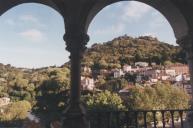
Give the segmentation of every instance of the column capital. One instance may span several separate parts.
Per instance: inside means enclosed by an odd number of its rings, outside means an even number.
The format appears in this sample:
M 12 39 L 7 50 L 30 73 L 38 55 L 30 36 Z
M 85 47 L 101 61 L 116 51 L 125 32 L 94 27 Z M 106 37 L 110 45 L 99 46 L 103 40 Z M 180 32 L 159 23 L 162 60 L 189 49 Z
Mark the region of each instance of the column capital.
M 67 48 L 66 46 L 66 50 L 67 50 L 72 53 L 77 53 L 77 52 L 81 53 L 85 51 L 86 49 L 86 45 L 89 40 L 89 36 L 85 33 L 74 33 L 76 34 L 72 33 L 66 33 L 63 38 L 66 42 Z
M 186 35 L 178 39 L 177 40 L 177 44 L 178 44 L 185 50 L 190 50 L 188 49 L 192 48 L 193 44 L 193 34 L 190 34 Z
M 184 36 L 181 38 L 177 39 L 177 45 L 178 43 L 181 48 L 182 46 L 182 48 L 187 54 L 187 59 L 193 59 L 193 33 L 189 33 L 189 34 Z

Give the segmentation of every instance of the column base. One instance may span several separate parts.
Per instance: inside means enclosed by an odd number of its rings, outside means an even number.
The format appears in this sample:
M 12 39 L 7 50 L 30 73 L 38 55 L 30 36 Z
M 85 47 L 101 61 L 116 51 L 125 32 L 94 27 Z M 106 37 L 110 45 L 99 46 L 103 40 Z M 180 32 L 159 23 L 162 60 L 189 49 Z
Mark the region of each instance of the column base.
M 186 118 L 186 127 L 184 128 L 193 128 L 193 112 L 192 112 L 188 113 L 188 114 Z
M 185 128 L 193 128 L 193 111 L 189 112 L 188 112 L 186 116 L 186 124 Z M 192 103 L 190 104 L 192 104 L 190 109 L 193 110 L 193 101 L 191 101 Z
M 90 128 L 89 123 L 89 122 L 86 116 L 86 112 L 85 105 L 84 105 L 81 103 L 71 103 L 64 112 L 64 117 L 62 121 L 63 121 L 62 128 Z

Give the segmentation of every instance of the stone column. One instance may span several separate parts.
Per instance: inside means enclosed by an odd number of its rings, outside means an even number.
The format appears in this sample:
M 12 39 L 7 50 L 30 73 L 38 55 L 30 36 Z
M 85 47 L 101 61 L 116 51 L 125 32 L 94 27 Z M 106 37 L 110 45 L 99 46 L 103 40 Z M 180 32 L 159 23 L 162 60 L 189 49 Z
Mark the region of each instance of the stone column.
M 70 57 L 71 69 L 71 92 L 70 103 L 66 110 L 64 112 L 63 127 L 61 128 L 89 128 L 89 124 L 86 118 L 86 111 L 85 106 L 81 103 L 80 99 L 81 93 L 81 60 L 84 52 L 86 48 L 85 46 L 88 41 L 89 41 L 89 37 L 87 34 L 83 33 L 78 33 L 74 34 L 72 33 L 68 33 L 64 35 L 64 40 L 66 41 L 67 47 L 66 49 L 71 53 Z
M 192 96 L 191 105 L 191 109 L 193 109 L 193 33 L 191 34 L 190 34 L 186 36 L 185 36 L 182 38 L 177 40 L 177 43 L 183 48 L 186 53 L 186 56 L 189 67 L 190 77 L 190 81 L 192 88 Z M 188 113 L 187 118 L 187 128 L 193 128 L 193 112 L 189 112 L 191 113 Z

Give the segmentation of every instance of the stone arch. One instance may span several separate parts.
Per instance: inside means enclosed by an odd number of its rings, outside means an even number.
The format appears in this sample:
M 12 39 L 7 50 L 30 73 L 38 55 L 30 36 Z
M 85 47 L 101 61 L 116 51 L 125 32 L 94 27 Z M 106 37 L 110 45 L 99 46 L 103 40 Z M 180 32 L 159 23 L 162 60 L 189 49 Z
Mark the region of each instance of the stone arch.
M 61 14 L 61 13 L 53 1 L 52 3 L 52 0 L 11 0 L 13 1 L 7 0 L 4 0 L 0 1 L 0 16 L 7 11 L 16 6 L 27 3 L 33 3 L 42 4 L 44 5 L 52 8 L 60 14 Z
M 170 1 L 157 0 L 151 1 L 153 0 L 109 0 L 109 1 L 105 3 L 106 2 L 97 3 L 92 9 L 89 14 L 87 18 L 86 28 L 88 31 L 89 26 L 93 19 L 101 10 L 107 6 L 118 2 L 125 1 L 136 1 L 144 3 L 154 8 L 162 14 L 167 20 L 170 24 L 174 32 L 176 39 L 180 39 L 187 35 L 188 35 L 189 31 L 189 27 L 187 22 L 184 16 L 181 12 L 175 5 L 175 4 Z

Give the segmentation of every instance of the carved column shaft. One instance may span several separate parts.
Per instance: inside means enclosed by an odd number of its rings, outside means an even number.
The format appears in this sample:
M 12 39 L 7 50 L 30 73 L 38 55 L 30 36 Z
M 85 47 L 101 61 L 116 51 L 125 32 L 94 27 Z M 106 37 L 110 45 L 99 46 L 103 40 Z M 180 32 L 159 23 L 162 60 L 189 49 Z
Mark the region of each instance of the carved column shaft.
M 191 32 L 189 35 L 185 36 L 182 38 L 177 40 L 177 43 L 185 50 L 188 64 L 189 66 L 190 78 L 191 86 L 192 94 L 191 109 L 193 109 L 193 35 Z M 186 120 L 185 127 L 188 128 L 193 128 L 193 113 L 191 112 L 190 111 L 187 115 Z
M 84 105 L 80 102 L 81 86 L 81 60 L 84 52 L 86 48 L 85 46 L 86 44 L 89 40 L 89 38 L 87 34 L 77 33 L 71 33 L 73 32 L 65 34 L 64 39 L 65 40 L 67 44 L 67 48 L 66 48 L 71 54 L 70 53 L 71 71 L 71 92 L 70 103 L 66 110 L 64 111 L 63 128 L 89 128 L 89 124 L 87 119 L 86 118 L 86 110 Z
M 86 48 L 85 46 L 86 44 L 89 40 L 89 38 L 87 34 L 81 34 L 81 33 L 73 35 L 73 32 L 71 36 L 71 34 L 68 34 L 64 35 L 64 40 L 65 40 L 67 44 L 67 48 L 66 49 L 71 53 L 70 57 L 71 67 L 71 102 L 76 102 L 76 103 L 80 101 L 81 83 L 81 60 L 84 52 Z
M 190 35 L 185 36 L 182 38 L 177 40 L 177 42 L 183 49 L 184 51 L 185 49 L 187 61 L 189 66 L 190 78 L 190 80 L 192 88 L 192 98 L 193 96 L 193 35 L 189 34 Z

